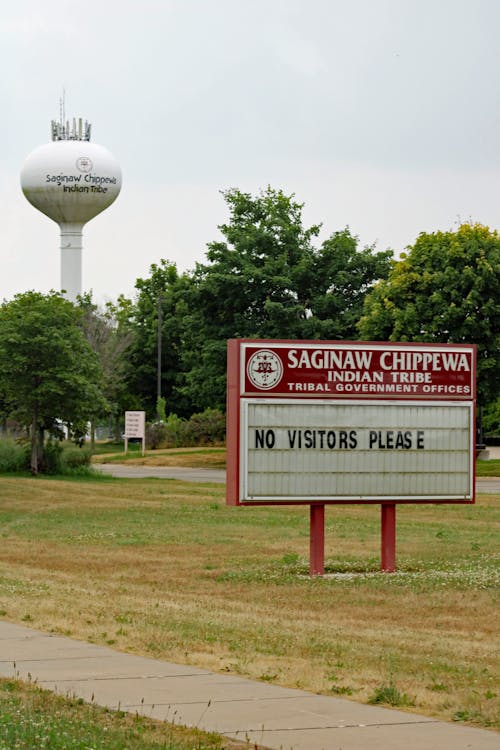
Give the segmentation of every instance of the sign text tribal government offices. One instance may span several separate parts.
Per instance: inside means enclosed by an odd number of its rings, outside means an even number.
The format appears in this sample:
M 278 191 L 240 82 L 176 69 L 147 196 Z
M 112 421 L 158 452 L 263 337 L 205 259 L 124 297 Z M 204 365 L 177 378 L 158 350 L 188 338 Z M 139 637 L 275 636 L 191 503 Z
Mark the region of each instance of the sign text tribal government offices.
M 238 443 L 237 449 L 229 448 L 228 503 L 282 502 L 379 502 L 387 500 L 403 502 L 474 502 L 474 445 L 475 347 L 466 345 L 392 344 L 345 342 L 268 341 L 233 340 L 228 343 L 228 443 Z

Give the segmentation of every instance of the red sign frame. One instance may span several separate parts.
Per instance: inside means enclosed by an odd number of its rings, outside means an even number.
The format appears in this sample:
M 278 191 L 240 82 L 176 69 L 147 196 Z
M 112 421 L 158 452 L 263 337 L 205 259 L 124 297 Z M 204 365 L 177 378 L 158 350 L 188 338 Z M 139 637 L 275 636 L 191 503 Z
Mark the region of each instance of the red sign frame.
M 466 402 L 472 409 L 472 430 L 475 422 L 476 378 L 476 349 L 475 345 L 416 343 L 232 339 L 228 341 L 227 384 L 227 487 L 226 502 L 231 505 L 256 504 L 277 504 L 273 501 L 248 502 L 240 498 L 241 452 L 241 402 L 251 403 L 255 399 L 271 403 L 285 400 L 291 404 L 305 399 L 313 401 L 319 399 L 334 403 L 354 400 L 360 404 L 388 400 L 402 404 L 409 403 L 431 404 L 435 402 Z M 475 494 L 473 489 L 471 499 L 423 500 L 417 502 L 475 503 Z M 321 499 L 321 503 L 361 502 L 356 500 Z M 380 503 L 381 499 L 367 500 L 362 503 Z M 300 502 L 313 505 L 312 500 L 300 501 L 294 500 L 293 504 Z

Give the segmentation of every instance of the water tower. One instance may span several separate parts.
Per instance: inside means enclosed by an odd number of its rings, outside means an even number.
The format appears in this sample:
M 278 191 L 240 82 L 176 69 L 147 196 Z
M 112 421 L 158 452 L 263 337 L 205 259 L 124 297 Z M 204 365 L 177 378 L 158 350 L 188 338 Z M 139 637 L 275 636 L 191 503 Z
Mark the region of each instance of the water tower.
M 91 128 L 89 123 L 73 119 L 72 125 L 61 116 L 60 121 L 52 121 L 51 127 L 52 141 L 37 148 L 26 159 L 21 171 L 21 187 L 26 198 L 37 209 L 59 224 L 61 236 L 61 289 L 66 297 L 73 302 L 82 291 L 82 231 L 85 224 L 113 203 L 121 190 L 121 171 L 117 161 L 104 147 L 90 142 Z

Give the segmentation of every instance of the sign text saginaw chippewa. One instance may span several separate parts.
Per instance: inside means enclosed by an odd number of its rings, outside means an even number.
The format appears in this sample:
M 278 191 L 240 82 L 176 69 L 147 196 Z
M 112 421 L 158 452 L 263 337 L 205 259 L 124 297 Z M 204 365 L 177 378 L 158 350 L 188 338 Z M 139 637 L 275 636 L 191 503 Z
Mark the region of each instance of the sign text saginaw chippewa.
M 395 344 L 305 341 L 233 340 L 228 343 L 228 504 L 318 502 L 474 502 L 475 347 L 468 345 Z

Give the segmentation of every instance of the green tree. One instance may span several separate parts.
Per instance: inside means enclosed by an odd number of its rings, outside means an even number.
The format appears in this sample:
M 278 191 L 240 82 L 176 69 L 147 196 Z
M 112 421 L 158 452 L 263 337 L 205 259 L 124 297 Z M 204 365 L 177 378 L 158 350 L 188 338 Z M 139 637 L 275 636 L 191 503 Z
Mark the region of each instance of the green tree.
M 100 390 L 101 373 L 97 358 L 87 342 L 81 328 L 81 314 L 74 305 L 55 292 L 46 295 L 32 291 L 16 295 L 12 301 L 4 303 L 0 308 L 0 400 L 4 405 L 5 412 L 31 431 L 31 469 L 34 474 L 38 473 L 40 460 L 43 456 L 44 430 L 54 430 L 59 421 L 80 425 L 91 419 L 104 409 L 104 400 Z
M 484 411 L 482 424 L 485 436 L 493 436 L 497 437 L 500 436 L 500 395 L 498 398 L 488 404 Z
M 161 259 L 158 264 L 152 264 L 149 277 L 137 280 L 135 286 L 138 291 L 136 301 L 126 309 L 126 323 L 122 312 L 122 323 L 131 335 L 131 342 L 127 350 L 126 367 L 126 380 L 129 393 L 134 394 L 139 402 L 136 408 L 145 408 L 150 418 L 157 417 L 158 395 L 166 400 L 166 411 L 188 416 L 191 412 L 189 402 L 177 389 L 183 378 L 181 362 L 182 334 L 186 309 L 186 297 L 191 281 L 188 274 L 179 274 L 174 263 Z M 158 393 L 158 376 L 160 376 L 160 388 Z
M 500 367 L 500 238 L 497 232 L 479 224 L 463 224 L 456 231 L 428 233 L 421 233 L 415 243 L 394 267 L 388 278 L 379 282 L 366 299 L 364 313 L 358 325 L 362 339 L 478 344 L 478 398 L 484 405 L 497 397 L 500 391 L 499 371 Z
M 230 220 L 219 228 L 225 240 L 208 244 L 207 263 L 198 264 L 193 274 L 193 282 L 184 301 L 183 352 L 182 363 L 185 376 L 184 392 L 196 409 L 225 408 L 226 340 L 233 337 L 284 338 L 351 338 L 357 335 L 356 324 L 361 314 L 364 297 L 375 281 L 387 275 L 391 262 L 391 251 L 375 253 L 373 248 L 358 249 L 358 239 L 347 229 L 333 234 L 317 249 L 313 243 L 320 230 L 319 224 L 304 228 L 302 216 L 303 205 L 281 191 L 269 187 L 256 197 L 233 188 L 223 194 L 230 212 Z
M 127 390 L 126 376 L 127 360 L 128 351 L 133 340 L 133 335 L 128 324 L 127 311 L 128 307 L 127 301 L 120 297 L 117 303 L 107 303 L 103 309 L 93 302 L 91 293 L 86 293 L 79 297 L 78 304 L 82 314 L 81 323 L 85 336 L 93 351 L 97 354 L 102 372 L 102 391 L 106 401 L 106 414 L 112 418 L 115 428 L 115 435 L 120 435 L 121 431 L 120 427 L 123 413 L 134 402 Z M 94 425 L 91 425 L 92 444 L 94 441 Z M 96 415 L 101 419 L 104 414 Z

